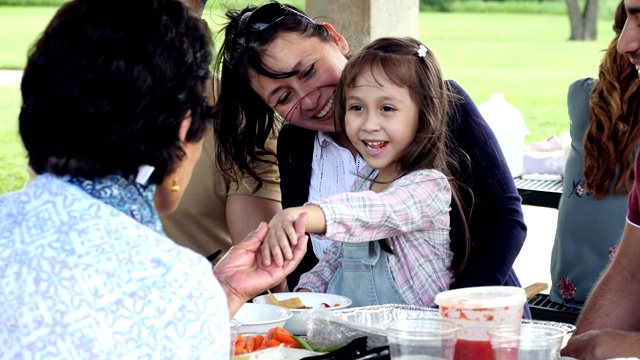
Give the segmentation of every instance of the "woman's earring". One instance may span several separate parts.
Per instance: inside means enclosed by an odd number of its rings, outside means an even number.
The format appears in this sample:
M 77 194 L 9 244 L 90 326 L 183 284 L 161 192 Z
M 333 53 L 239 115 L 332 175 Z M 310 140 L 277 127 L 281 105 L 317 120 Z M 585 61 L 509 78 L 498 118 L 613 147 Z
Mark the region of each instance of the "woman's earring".
M 173 193 L 177 193 L 180 189 L 179 183 L 178 182 L 177 177 L 174 177 L 173 180 L 171 188 L 171 192 Z

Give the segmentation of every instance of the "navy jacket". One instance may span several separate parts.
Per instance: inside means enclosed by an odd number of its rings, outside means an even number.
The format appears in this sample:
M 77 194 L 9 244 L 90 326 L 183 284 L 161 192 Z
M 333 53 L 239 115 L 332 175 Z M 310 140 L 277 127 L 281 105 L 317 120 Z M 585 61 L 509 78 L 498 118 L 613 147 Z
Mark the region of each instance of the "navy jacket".
M 473 200 L 469 197 L 464 198 L 466 207 L 470 208 L 469 230 L 471 245 L 466 267 L 457 275 L 451 289 L 475 286 L 504 285 L 521 286 L 512 267 L 526 237 L 526 226 L 524 222 L 520 198 L 504 157 L 495 136 L 469 96 L 456 82 L 449 80 L 447 83 L 451 91 L 462 98 L 454 102 L 448 117 L 450 136 L 448 147 L 453 154 L 465 152 L 469 160 L 458 161 L 460 167 L 454 175 L 473 192 Z M 311 164 L 316 132 L 287 124 L 280 132 L 277 151 L 281 181 L 282 201 L 283 208 L 303 205 L 308 200 L 311 171 Z M 308 252 L 296 270 L 287 277 L 290 290 L 297 285 L 300 275 L 310 270 L 318 261 L 312 250 Z

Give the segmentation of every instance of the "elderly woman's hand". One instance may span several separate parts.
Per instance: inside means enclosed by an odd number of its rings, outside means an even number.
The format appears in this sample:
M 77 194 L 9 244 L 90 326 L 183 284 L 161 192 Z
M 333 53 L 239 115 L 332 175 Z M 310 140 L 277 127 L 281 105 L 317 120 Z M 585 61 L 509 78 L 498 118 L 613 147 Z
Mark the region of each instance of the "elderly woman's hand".
M 214 274 L 222 286 L 226 294 L 229 306 L 230 315 L 233 316 L 242 305 L 251 298 L 282 282 L 286 275 L 295 269 L 306 253 L 308 237 L 304 234 L 304 226 L 307 214 L 299 216 L 295 223 L 295 228 L 298 235 L 298 243 L 292 247 L 294 257 L 290 260 L 285 260 L 283 266 L 277 266 L 273 261 L 269 266 L 265 266 L 262 260 L 260 249 L 268 230 L 266 223 L 261 223 L 257 229 L 251 233 L 240 243 L 232 247 L 227 253 L 224 258 L 220 260 L 214 268 Z
M 590 360 L 605 359 L 640 356 L 640 333 L 623 331 L 611 329 L 593 330 L 576 336 L 571 338 L 567 345 L 562 351 L 562 356 L 569 356 L 583 360 Z

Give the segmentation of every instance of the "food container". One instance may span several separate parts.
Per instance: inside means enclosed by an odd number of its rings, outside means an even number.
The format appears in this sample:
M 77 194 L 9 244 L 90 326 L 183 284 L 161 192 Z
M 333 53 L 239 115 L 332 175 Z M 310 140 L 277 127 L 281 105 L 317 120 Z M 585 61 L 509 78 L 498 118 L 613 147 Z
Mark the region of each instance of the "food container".
M 263 350 L 257 351 L 242 355 L 237 355 L 232 358 L 232 360 L 299 360 L 311 356 L 321 355 L 321 353 L 309 351 L 301 349 L 289 348 L 282 346 L 279 347 L 271 348 Z
M 310 309 L 290 309 L 292 316 L 283 327 L 294 335 L 307 335 L 307 330 L 309 319 L 309 313 L 314 309 L 326 309 L 330 311 L 334 311 L 347 308 L 351 305 L 352 301 L 346 297 L 338 295 L 322 293 L 300 292 L 288 292 L 284 293 L 273 293 L 277 300 L 281 301 L 297 297 L 300 298 L 305 306 L 310 307 Z M 269 295 L 262 295 L 253 299 L 253 303 L 258 304 L 273 304 Z
M 564 330 L 551 326 L 539 324 L 521 324 L 517 335 L 510 329 L 502 327 L 495 328 L 490 331 L 490 337 L 494 355 L 497 360 L 535 360 L 539 359 L 544 360 L 558 360 L 561 358 L 560 353 L 563 337 L 567 334 Z
M 339 343 L 345 343 L 362 336 L 368 336 L 367 345 L 369 349 L 376 347 L 383 346 L 388 344 L 386 328 L 391 321 L 403 319 L 441 319 L 438 308 L 418 306 L 393 304 L 391 305 L 380 305 L 351 308 L 329 312 L 321 309 L 316 309 L 310 313 L 309 331 L 307 335 L 308 339 L 318 346 L 327 346 Z M 521 320 L 521 324 L 541 324 L 559 328 L 567 333 L 564 340 L 565 344 L 575 330 L 575 326 L 570 324 L 550 321 L 530 320 Z
M 390 323 L 386 330 L 389 343 L 390 353 L 391 360 L 412 359 L 430 359 L 453 360 L 457 336 L 460 326 L 448 321 L 440 319 L 408 319 L 404 320 L 395 320 Z
M 386 327 L 394 320 L 415 319 L 440 319 L 438 309 L 427 307 L 395 304 L 393 305 L 381 305 L 352 308 L 330 312 L 319 309 L 310 313 L 310 319 L 308 337 L 315 345 L 324 346 L 339 343 L 345 343 L 359 337 L 368 336 L 367 347 L 372 348 L 387 345 Z
M 514 331 L 514 335 L 518 335 L 519 328 L 522 320 L 523 308 L 526 298 L 525 290 L 519 287 L 503 286 L 488 286 L 484 287 L 472 287 L 446 291 L 436 294 L 435 303 L 439 305 L 439 311 L 442 318 L 454 322 L 461 327 L 456 345 L 456 360 L 493 360 L 493 352 L 488 331 L 498 327 L 505 327 Z

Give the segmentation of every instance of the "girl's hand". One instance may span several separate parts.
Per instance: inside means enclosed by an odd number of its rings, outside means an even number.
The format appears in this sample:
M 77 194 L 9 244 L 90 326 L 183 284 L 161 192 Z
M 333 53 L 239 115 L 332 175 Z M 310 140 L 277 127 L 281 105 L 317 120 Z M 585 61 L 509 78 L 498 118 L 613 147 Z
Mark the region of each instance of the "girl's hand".
M 290 260 L 294 257 L 291 248 L 297 246 L 298 238 L 294 224 L 301 214 L 307 214 L 301 211 L 297 208 L 289 208 L 281 211 L 273 217 L 269 224 L 269 230 L 265 240 L 261 247 L 262 257 L 265 266 L 270 266 L 272 261 L 278 266 L 282 266 L 286 260 Z M 306 216 L 304 216 L 299 226 L 306 227 Z
M 306 215 L 301 215 L 296 226 L 298 237 L 297 245 L 293 249 L 293 259 L 284 262 L 284 266 L 278 267 L 273 264 L 269 267 L 262 262 L 260 247 L 265 239 L 268 231 L 267 224 L 263 223 L 253 232 L 248 235 L 245 240 L 233 246 L 214 268 L 214 273 L 226 293 L 231 317 L 245 302 L 281 282 L 297 267 L 307 251 L 307 238 L 304 227 L 300 224 L 306 221 Z

